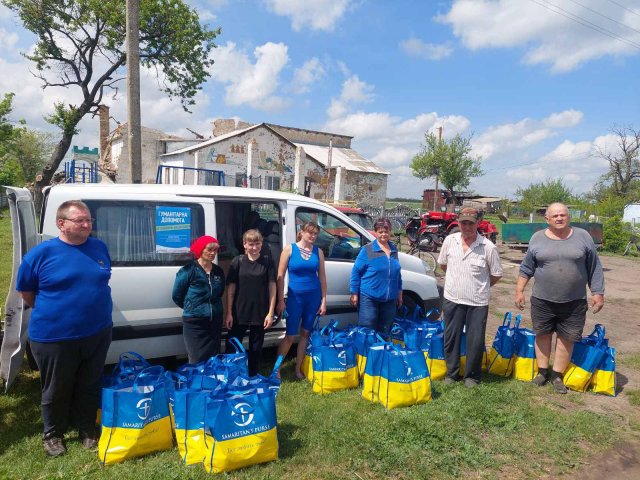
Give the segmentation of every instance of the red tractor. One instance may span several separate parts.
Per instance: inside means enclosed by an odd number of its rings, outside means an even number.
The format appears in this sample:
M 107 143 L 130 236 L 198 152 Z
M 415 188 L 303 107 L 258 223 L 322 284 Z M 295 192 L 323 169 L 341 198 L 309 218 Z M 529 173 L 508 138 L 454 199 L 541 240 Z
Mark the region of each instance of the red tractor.
M 410 219 L 405 228 L 407 237 L 411 244 L 418 243 L 421 250 L 434 251 L 441 245 L 447 235 L 458 232 L 459 227 L 456 213 L 446 212 L 429 211 L 425 213 L 420 217 L 414 217 Z M 497 235 L 497 229 L 495 225 L 483 218 L 483 212 L 479 210 L 479 219 L 477 227 L 478 233 L 496 243 Z

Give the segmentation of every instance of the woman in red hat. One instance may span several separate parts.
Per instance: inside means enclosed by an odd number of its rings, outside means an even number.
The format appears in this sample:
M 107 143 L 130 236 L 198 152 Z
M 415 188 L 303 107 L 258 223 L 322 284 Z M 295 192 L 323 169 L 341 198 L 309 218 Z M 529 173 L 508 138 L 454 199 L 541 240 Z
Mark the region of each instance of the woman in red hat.
M 183 335 L 189 363 L 196 363 L 204 361 L 220 352 L 220 348 L 223 311 L 222 299 L 225 283 L 224 272 L 219 266 L 213 263 L 219 248 L 219 242 L 212 236 L 202 236 L 195 240 L 191 246 L 191 250 L 196 259 L 183 267 L 177 272 L 172 295 L 173 300 L 183 311 Z

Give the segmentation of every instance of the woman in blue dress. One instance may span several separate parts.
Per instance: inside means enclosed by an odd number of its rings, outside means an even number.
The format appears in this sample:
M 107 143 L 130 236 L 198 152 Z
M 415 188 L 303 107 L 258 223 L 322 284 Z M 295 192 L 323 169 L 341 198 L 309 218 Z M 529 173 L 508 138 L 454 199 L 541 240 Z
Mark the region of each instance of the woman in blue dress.
M 304 378 L 301 367 L 308 341 L 310 331 L 313 327 L 315 316 L 326 314 L 326 281 L 324 259 L 324 254 L 315 244 L 319 231 L 319 226 L 314 222 L 306 222 L 302 226 L 296 243 L 286 246 L 281 254 L 277 277 L 278 304 L 277 311 L 281 316 L 286 308 L 287 315 L 286 322 L 286 334 L 279 346 L 278 354 L 285 356 L 299 333 L 299 340 L 297 349 L 295 373 L 296 377 L 300 379 Z M 286 302 L 284 295 L 284 281 L 287 271 L 289 276 Z

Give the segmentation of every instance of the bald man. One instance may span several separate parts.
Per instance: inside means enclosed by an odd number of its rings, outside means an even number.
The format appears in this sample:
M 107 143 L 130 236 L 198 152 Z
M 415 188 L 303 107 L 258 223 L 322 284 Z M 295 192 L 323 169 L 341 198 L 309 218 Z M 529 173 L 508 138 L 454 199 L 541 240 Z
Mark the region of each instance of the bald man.
M 563 381 L 563 375 L 570 361 L 574 343 L 581 340 L 588 308 L 586 290 L 587 285 L 591 292 L 591 306 L 593 313 L 599 312 L 604 304 L 604 274 L 593 240 L 587 231 L 570 225 L 570 215 L 567 207 L 561 203 L 552 203 L 547 209 L 545 216 L 549 228 L 535 233 L 530 240 L 528 250 L 521 264 L 516 287 L 515 306 L 522 310 L 525 306 L 524 288 L 532 277 L 535 281 L 531 298 L 531 314 L 533 329 L 536 334 L 535 348 L 539 372 L 533 380 L 534 385 L 542 386 L 550 381 L 557 393 L 568 393 Z M 557 336 L 555 356 L 552 369 L 549 371 L 553 333 Z

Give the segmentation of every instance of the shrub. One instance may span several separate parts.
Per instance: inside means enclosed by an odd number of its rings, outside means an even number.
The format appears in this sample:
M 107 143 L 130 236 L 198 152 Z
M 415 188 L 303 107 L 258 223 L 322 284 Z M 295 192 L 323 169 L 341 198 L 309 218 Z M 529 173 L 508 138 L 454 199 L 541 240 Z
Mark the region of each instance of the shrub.
M 603 226 L 603 249 L 606 251 L 616 253 L 622 253 L 628 242 L 631 234 L 629 227 L 624 224 L 619 217 L 615 216 L 604 221 Z

